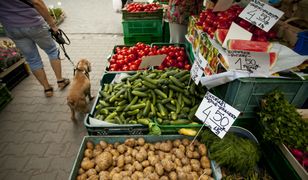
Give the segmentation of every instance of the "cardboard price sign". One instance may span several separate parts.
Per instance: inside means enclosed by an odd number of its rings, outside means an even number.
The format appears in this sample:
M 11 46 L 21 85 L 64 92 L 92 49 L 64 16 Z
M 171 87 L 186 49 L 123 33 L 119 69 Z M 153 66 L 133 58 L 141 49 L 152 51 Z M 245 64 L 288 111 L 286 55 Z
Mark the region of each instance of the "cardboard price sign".
M 253 74 L 262 74 L 267 75 L 269 74 L 270 62 L 270 57 L 269 53 L 259 52 L 239 51 L 228 51 L 228 58 L 231 71 L 232 70 L 243 70 Z
M 268 32 L 284 13 L 284 12 L 281 11 L 265 3 L 261 2 L 258 0 L 251 0 L 251 1 L 241 13 L 239 16 L 240 17 L 246 20 L 267 32 Z
M 142 61 L 140 65 L 139 66 L 140 69 L 147 68 L 153 66 L 160 66 L 164 59 L 165 59 L 166 55 L 164 53 L 163 55 L 159 55 L 147 56 L 142 57 Z
M 217 97 L 211 93 L 207 92 L 202 101 L 196 112 L 195 116 L 202 121 L 207 124 L 211 131 L 215 133 L 218 137 L 223 138 L 225 134 L 226 134 L 240 113 L 240 112 Z

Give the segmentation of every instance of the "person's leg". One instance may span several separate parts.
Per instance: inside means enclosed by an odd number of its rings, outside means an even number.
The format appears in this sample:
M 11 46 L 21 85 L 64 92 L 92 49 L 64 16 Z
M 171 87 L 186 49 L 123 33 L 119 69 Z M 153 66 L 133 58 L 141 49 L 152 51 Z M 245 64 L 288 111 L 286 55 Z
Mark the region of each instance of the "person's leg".
M 59 50 L 56 45 L 54 41 L 51 37 L 49 30 L 48 32 L 48 27 L 46 24 L 37 28 L 37 30 L 32 36 L 33 40 L 37 43 L 40 48 L 43 49 L 48 56 L 50 61 L 50 63 L 57 79 L 58 84 L 59 88 L 63 89 L 64 88 L 69 84 L 70 80 L 62 77 L 62 72 L 61 61 L 59 58 Z
M 5 30 L 8 37 L 12 39 L 16 45 L 16 46 L 22 53 L 25 57 L 29 65 L 32 72 L 41 85 L 44 87 L 44 90 L 50 90 L 46 92 L 46 96 L 52 96 L 52 89 L 47 79 L 46 74 L 43 68 L 43 64 L 36 45 L 33 41 L 29 39 L 24 36 L 24 31 L 26 31 L 26 28 L 9 28 L 11 29 L 6 28 Z
M 187 33 L 187 26 L 174 23 L 169 23 L 170 37 L 170 43 L 185 43 L 185 36 Z

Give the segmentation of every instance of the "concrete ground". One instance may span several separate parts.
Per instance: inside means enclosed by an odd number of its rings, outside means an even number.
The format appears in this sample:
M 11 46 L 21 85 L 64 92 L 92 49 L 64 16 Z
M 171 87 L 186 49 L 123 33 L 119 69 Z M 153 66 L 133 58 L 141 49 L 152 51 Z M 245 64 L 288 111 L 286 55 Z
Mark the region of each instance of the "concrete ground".
M 70 119 L 70 112 L 66 102 L 67 92 L 68 88 L 63 91 L 58 91 L 55 77 L 45 54 L 41 52 L 48 78 L 48 79 L 55 89 L 53 98 L 45 98 L 42 88 L 32 74 L 24 80 L 12 90 L 13 99 L 0 113 L 0 179 L 7 180 L 57 180 L 68 179 L 69 174 L 78 151 L 83 136 L 87 135 L 87 131 L 83 124 L 83 118 L 80 116 L 78 125 L 74 125 Z M 112 0 L 78 0 L 70 1 L 61 1 L 61 7 L 65 10 L 67 18 L 60 26 L 67 34 L 71 41 L 71 45 L 67 46 L 67 52 L 75 63 L 81 58 L 86 58 L 90 60 L 92 64 L 92 72 L 90 73 L 92 88 L 92 94 L 96 95 L 99 88 L 99 83 L 106 65 L 107 56 L 110 54 L 114 45 L 123 44 L 121 24 L 121 14 L 116 14 L 112 9 Z M 64 77 L 73 78 L 73 66 L 66 60 L 62 60 Z M 58 1 L 47 0 L 45 4 L 49 5 L 54 4 L 54 7 L 58 7 Z

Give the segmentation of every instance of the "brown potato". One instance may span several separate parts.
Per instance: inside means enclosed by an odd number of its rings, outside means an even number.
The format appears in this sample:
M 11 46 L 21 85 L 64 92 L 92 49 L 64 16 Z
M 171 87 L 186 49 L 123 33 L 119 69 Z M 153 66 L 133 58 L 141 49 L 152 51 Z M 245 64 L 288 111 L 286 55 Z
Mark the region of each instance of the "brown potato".
M 92 175 L 86 180 L 99 180 L 99 176 L 97 175 Z
M 154 145 L 156 150 L 159 150 L 160 149 L 160 145 L 161 143 L 160 142 L 156 142 Z
M 95 169 L 93 168 L 92 168 L 88 170 L 87 169 L 86 173 L 88 177 L 93 176 L 91 175 L 96 175 L 97 173 Z
M 158 151 L 157 154 L 158 152 L 158 156 L 160 160 L 164 159 L 165 157 L 165 153 L 162 151 Z
M 184 152 L 179 149 L 175 149 L 174 155 L 175 154 L 177 158 L 181 159 L 185 157 L 185 156 Z
M 132 176 L 132 179 L 134 180 L 143 179 L 144 178 L 144 174 L 143 173 L 139 171 L 135 171 Z
M 200 144 L 198 147 L 199 154 L 202 156 L 206 156 L 207 154 L 207 149 L 205 145 L 204 144 Z
M 149 174 L 147 177 L 149 180 L 159 180 L 159 175 L 158 174 L 154 172 L 154 173 Z
M 98 173 L 100 174 L 99 175 L 100 179 L 103 179 L 103 178 L 106 179 L 106 180 L 109 179 L 109 172 L 107 171 L 102 171 Z M 102 178 L 100 177 L 104 177 Z
M 128 171 L 133 172 L 135 171 L 135 167 L 133 165 L 129 164 L 128 164 L 124 166 L 124 170 Z
M 98 165 L 96 165 L 95 168 L 96 171 L 99 172 L 101 171 Z
M 126 176 L 130 177 L 132 174 L 132 172 L 130 171 L 121 171 L 120 173 L 123 177 Z
M 117 159 L 117 167 L 119 167 L 120 168 L 124 166 L 125 162 L 124 155 L 120 155 Z
M 128 176 L 125 176 L 121 179 L 124 180 L 130 180 L 132 179 Z
M 156 165 L 155 163 L 155 170 L 158 175 L 161 176 L 164 174 L 164 168 L 161 163 L 157 163 Z
M 149 145 L 149 150 L 154 151 L 155 151 L 155 146 L 152 144 Z
M 144 176 L 148 176 L 150 174 L 154 172 L 154 168 L 151 166 L 147 166 L 149 167 L 144 168 L 143 172 Z
M 183 152 L 186 152 L 186 150 L 185 146 L 181 144 L 181 146 L 180 144 L 178 148 Z
M 209 176 L 207 175 L 203 175 L 199 177 L 199 180 L 209 180 Z
M 210 161 L 206 156 L 202 156 L 200 162 L 201 166 L 203 169 L 210 168 Z
M 142 154 L 144 159 L 147 159 L 148 158 L 148 154 L 146 150 L 144 149 L 146 148 L 141 147 L 139 153 L 140 154 Z
M 186 150 L 192 151 L 196 150 L 195 149 L 194 145 L 190 145 L 186 147 Z
M 178 178 L 177 173 L 173 171 L 172 170 L 169 174 L 169 179 L 172 180 L 177 180 Z
M 82 174 L 78 176 L 77 175 L 77 180 L 87 180 L 87 175 L 86 174 Z
M 104 141 L 100 141 L 100 143 L 99 143 L 102 148 L 103 149 L 107 148 L 108 144 Z
M 179 172 L 177 172 L 178 180 L 186 180 L 187 178 L 187 176 L 185 172 L 181 171 Z
M 137 143 L 139 146 L 143 146 L 145 143 L 145 142 L 144 138 L 139 138 L 137 139 Z
M 182 163 L 180 159 L 176 158 L 174 161 L 174 163 L 175 163 L 177 167 L 182 167 Z
M 114 156 L 112 157 L 117 157 L 121 154 L 115 149 L 111 149 L 110 153 Z
M 127 146 L 132 147 L 133 147 L 137 144 L 136 143 L 135 139 L 131 138 L 127 139 L 126 139 L 124 144 Z
M 136 149 L 132 149 L 132 156 L 135 157 L 137 157 L 135 156 L 139 153 L 138 152 Z
M 200 162 L 198 161 L 195 163 L 193 163 L 191 164 L 192 170 L 198 172 L 200 169 Z
M 192 173 L 188 173 L 187 175 L 186 173 L 186 179 L 189 180 L 194 180 L 194 175 L 193 177 Z M 197 178 L 196 180 L 198 180 Z
M 146 161 L 141 162 L 142 166 L 145 168 L 149 166 L 150 164 L 148 160 L 144 160 Z
M 199 176 L 197 172 L 191 172 L 191 176 L 192 175 L 194 180 L 198 180 L 199 178 Z
M 170 160 L 168 159 L 163 159 L 161 162 L 161 163 L 163 166 L 165 171 L 169 172 L 173 170 L 175 167 L 174 163 Z
M 102 151 L 103 150 L 100 144 L 96 144 L 94 148 L 94 151 L 96 149 L 97 150 L 101 150 Z
M 124 159 L 125 160 L 125 164 L 131 164 L 132 162 L 132 158 L 129 154 L 129 156 L 125 156 Z
M 85 170 L 86 171 L 94 167 L 95 164 L 90 160 L 83 160 L 81 163 L 81 168 Z
M 90 158 L 90 160 L 93 156 L 93 150 L 91 149 L 86 149 L 84 152 L 84 156 Z
M 143 170 L 143 166 L 137 161 L 135 161 L 133 165 L 137 171 L 142 171 Z
M 166 152 L 170 152 L 172 148 L 172 146 L 171 142 L 169 143 L 161 143 L 159 147 L 160 150 Z
M 154 151 L 148 151 L 148 157 L 151 156 L 155 156 L 155 155 Z
M 210 176 L 212 173 L 212 172 L 211 168 L 205 168 L 207 169 L 203 169 L 202 173 L 203 173 Z
M 146 149 L 144 150 L 148 150 L 150 145 L 149 143 L 145 143 L 143 147 Z
M 102 149 L 96 149 L 96 147 L 93 151 L 93 157 L 96 157 L 97 156 L 103 152 Z
M 137 155 L 135 156 L 137 161 L 142 162 L 144 161 L 144 155 L 143 154 L 139 152 L 140 153 L 135 154 Z
M 188 146 L 190 144 L 190 140 L 186 138 L 184 138 L 183 140 L 182 138 L 182 143 L 184 146 Z
M 79 168 L 78 173 L 78 175 L 80 175 L 86 172 L 85 171 L 83 168 Z
M 183 166 L 182 170 L 184 171 L 182 172 L 189 173 L 193 170 L 192 169 L 191 165 L 186 165 L 184 166 Z
M 196 151 L 194 151 L 193 154 L 193 158 L 195 159 L 199 159 L 200 158 L 200 154 Z
M 119 173 L 115 173 L 112 178 L 112 180 L 120 180 L 124 177 Z
M 119 145 L 116 147 L 118 152 L 121 154 L 126 153 L 124 152 L 128 149 L 127 148 L 124 144 L 120 144 L 122 145 Z
M 188 165 L 190 162 L 188 158 L 186 157 L 182 158 L 181 160 L 183 167 L 184 165 Z
M 193 152 L 189 150 L 187 150 L 186 153 L 186 157 L 187 157 L 191 159 L 193 158 Z
M 114 144 L 114 148 L 117 149 L 117 145 L 118 146 L 121 144 L 119 142 L 115 142 Z
M 159 180 L 168 180 L 170 179 L 166 176 L 161 176 Z
M 95 161 L 97 165 L 98 165 L 101 170 L 105 170 L 109 168 L 112 165 L 113 161 L 112 154 L 108 152 L 104 152 L 102 153 L 95 158 Z
M 93 150 L 94 149 L 94 145 L 93 142 L 89 141 L 87 141 L 86 145 L 87 149 L 89 149 Z
M 125 153 L 125 156 L 129 156 L 132 155 L 132 150 L 134 150 L 130 147 L 125 146 L 127 149 Z
M 177 139 L 173 141 L 173 146 L 175 147 L 179 147 L 181 144 L 181 140 Z
M 149 156 L 148 158 L 149 162 L 152 166 L 156 166 L 154 165 L 157 164 L 159 161 L 157 156 L 156 158 L 155 154 L 154 156 Z

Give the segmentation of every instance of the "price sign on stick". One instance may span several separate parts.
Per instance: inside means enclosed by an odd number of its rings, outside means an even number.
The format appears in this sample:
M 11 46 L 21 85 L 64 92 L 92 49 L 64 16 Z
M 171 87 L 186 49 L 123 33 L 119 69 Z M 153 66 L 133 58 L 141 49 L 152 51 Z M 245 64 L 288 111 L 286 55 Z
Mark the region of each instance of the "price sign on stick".
M 270 61 L 270 57 L 269 53 L 259 52 L 239 51 L 228 51 L 228 57 L 230 68 L 230 70 L 242 70 L 247 71 L 252 74 L 258 74 L 269 75 Z
M 251 0 L 251 1 L 241 13 L 239 16 L 240 17 L 248 21 L 252 24 L 255 25 L 260 28 L 267 32 L 268 32 L 284 13 L 281 11 L 269 5 L 258 0 Z
M 218 137 L 223 138 L 240 113 L 240 112 L 217 97 L 211 93 L 207 92 L 198 109 L 195 115 L 199 119 L 208 125 L 212 132 L 214 132 Z
M 204 66 L 205 68 L 207 62 L 205 61 L 204 61 L 197 56 L 195 56 L 195 60 L 190 71 L 191 73 L 191 78 L 198 86 L 198 82 L 199 83 L 203 73 L 204 70 Z

